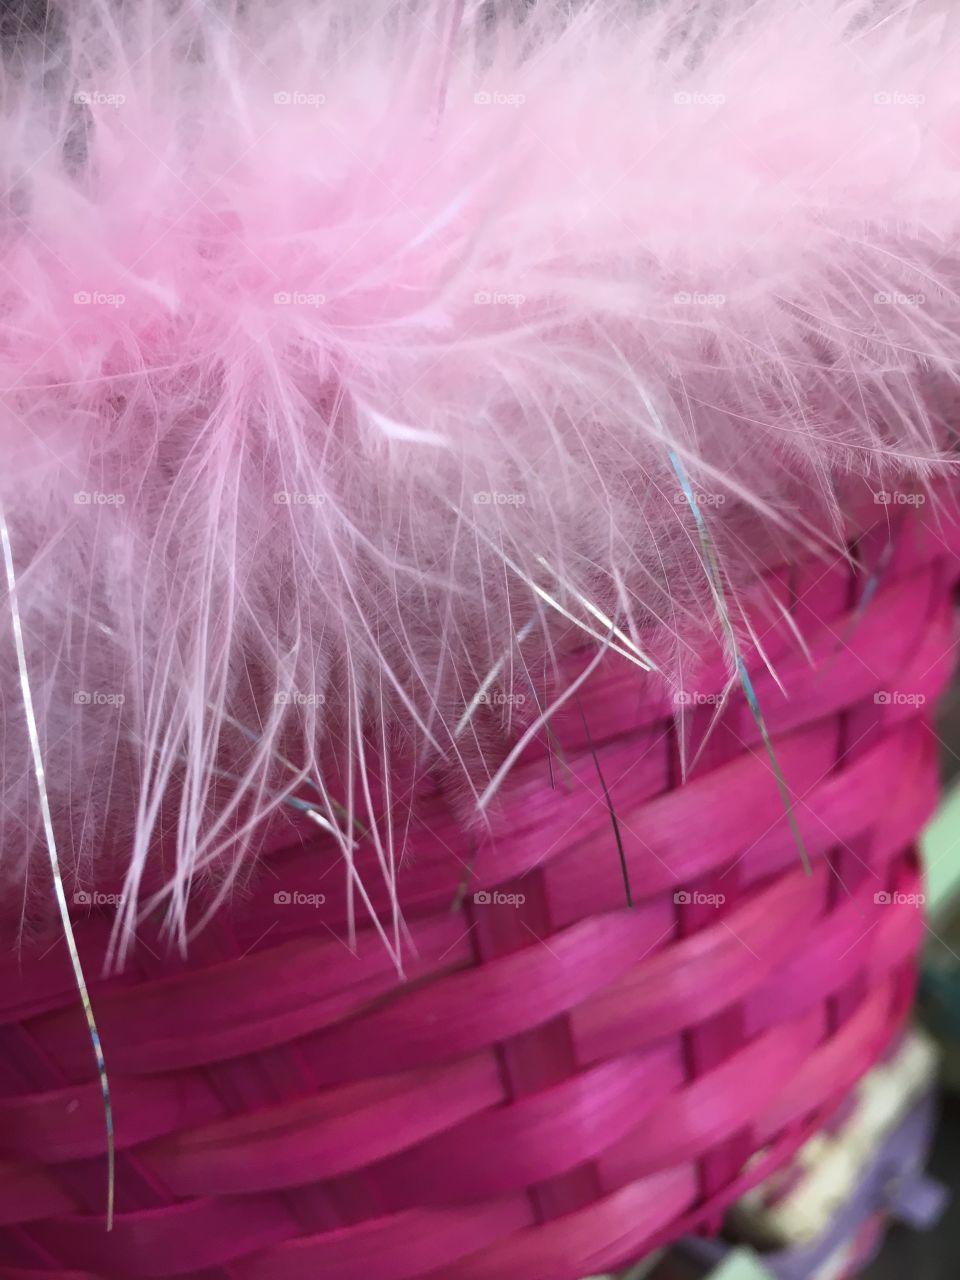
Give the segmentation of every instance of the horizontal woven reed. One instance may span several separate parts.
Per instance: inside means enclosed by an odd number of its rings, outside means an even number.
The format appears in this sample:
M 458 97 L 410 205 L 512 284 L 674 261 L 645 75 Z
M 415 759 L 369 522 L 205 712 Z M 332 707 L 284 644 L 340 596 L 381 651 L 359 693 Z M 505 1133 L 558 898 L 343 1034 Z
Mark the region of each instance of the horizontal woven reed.
M 571 1280 L 618 1266 L 679 1233 L 713 1227 L 731 1200 L 785 1159 L 888 1045 L 910 1006 L 922 919 L 915 836 L 936 802 L 937 755 L 931 707 L 951 668 L 957 532 L 928 511 L 882 508 L 853 556 L 770 571 L 750 622 L 786 698 L 754 649 L 747 659 L 814 872 L 807 877 L 754 718 L 739 691 L 718 705 L 728 676 L 720 652 L 704 652 L 692 688 L 672 697 L 631 665 L 605 658 L 554 722 L 554 738 L 530 745 L 510 775 L 492 836 L 465 820 L 464 798 L 437 781 L 407 829 L 400 887 L 409 934 L 402 982 L 358 899 L 356 954 L 347 947 L 349 904 L 342 861 L 324 836 L 282 824 L 258 877 L 195 940 L 186 959 L 172 958 L 149 920 L 127 970 L 92 984 L 114 1099 L 118 1155 L 116 1228 L 106 1234 L 103 1108 L 86 1030 L 61 940 L 53 939 L 0 960 L 0 1280 L 148 1280 Z M 100 970 L 114 919 L 110 906 L 77 905 L 76 932 L 88 974 Z M 370 849 L 359 857 L 376 906 L 389 918 Z M 618 838 L 635 902 L 626 905 Z

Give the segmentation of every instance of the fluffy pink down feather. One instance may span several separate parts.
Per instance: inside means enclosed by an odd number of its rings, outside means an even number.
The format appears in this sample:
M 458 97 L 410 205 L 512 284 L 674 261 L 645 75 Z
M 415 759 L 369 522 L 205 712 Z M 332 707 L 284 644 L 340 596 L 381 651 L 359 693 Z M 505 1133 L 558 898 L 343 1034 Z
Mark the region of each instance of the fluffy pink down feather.
M 175 931 L 197 877 L 233 878 L 255 853 L 264 822 L 307 793 L 350 859 L 352 821 L 403 837 L 403 803 L 384 804 L 384 777 L 402 757 L 413 775 L 460 774 L 466 809 L 490 810 L 517 722 L 508 694 L 548 671 L 549 698 L 564 697 L 557 658 L 576 644 L 612 647 L 671 682 L 691 642 L 721 625 L 704 560 L 704 530 L 722 564 L 735 627 L 737 596 L 775 546 L 842 539 L 844 476 L 924 478 L 950 452 L 957 399 L 960 214 L 960 20 L 946 3 L 636 0 L 426 3 L 385 0 L 87 0 L 52 10 L 46 27 L 7 40 L 0 89 L 0 499 L 19 587 L 1 610 L 0 843 L 5 904 L 29 919 L 41 909 L 22 887 L 42 874 L 42 830 L 14 644 L 13 615 L 19 615 L 60 857 L 72 875 L 121 858 L 128 892 L 118 929 L 129 932 L 148 893 L 160 892 Z

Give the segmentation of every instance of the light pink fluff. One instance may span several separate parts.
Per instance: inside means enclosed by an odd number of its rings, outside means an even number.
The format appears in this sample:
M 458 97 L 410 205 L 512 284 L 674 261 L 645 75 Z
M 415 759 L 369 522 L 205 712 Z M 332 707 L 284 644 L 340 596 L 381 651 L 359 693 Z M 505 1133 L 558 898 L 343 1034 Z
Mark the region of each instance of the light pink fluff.
M 702 508 L 735 583 L 750 580 L 733 532 L 750 508 L 768 540 L 838 532 L 837 477 L 924 470 L 941 455 L 957 405 L 960 100 L 957 24 L 940 5 L 602 0 L 592 3 L 395 4 L 377 0 L 83 2 L 6 51 L 0 132 L 0 422 L 3 456 L 0 496 L 10 529 L 51 800 L 64 862 L 88 875 L 98 853 L 125 859 L 128 895 L 121 929 L 131 929 L 161 841 L 171 926 L 179 928 L 191 882 L 207 869 L 230 877 L 269 816 L 320 776 L 331 795 L 319 810 L 342 827 L 337 796 L 369 823 L 380 802 L 361 786 L 370 758 L 398 755 L 461 775 L 469 806 L 487 805 L 511 728 L 477 689 L 508 689 L 523 663 L 537 668 L 575 638 L 603 646 L 614 625 L 672 678 L 670 645 L 718 625 L 695 529 L 669 451 L 715 504 Z M 2 865 L 11 898 L 41 837 L 6 609 L 2 638 Z

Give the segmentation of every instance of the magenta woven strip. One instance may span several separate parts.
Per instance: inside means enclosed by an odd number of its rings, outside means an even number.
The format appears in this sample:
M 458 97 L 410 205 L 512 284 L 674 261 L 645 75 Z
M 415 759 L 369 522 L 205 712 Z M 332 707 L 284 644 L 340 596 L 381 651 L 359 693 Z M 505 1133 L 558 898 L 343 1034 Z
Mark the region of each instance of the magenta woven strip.
M 860 570 L 843 561 L 771 569 L 752 624 L 790 697 L 785 700 L 756 652 L 749 665 L 815 871 L 806 877 L 751 713 L 737 692 L 718 713 L 712 697 L 727 679 L 720 654 L 706 651 L 681 725 L 669 698 L 625 663 L 604 662 L 554 723 L 555 739 L 532 742 L 507 783 L 489 835 L 464 826 L 458 799 L 432 784 L 411 823 L 401 885 L 413 951 L 402 983 L 372 929 L 362 928 L 356 956 L 345 949 L 346 881 L 335 847 L 306 822 L 272 836 L 268 870 L 202 935 L 187 962 L 161 953 L 156 921 L 147 921 L 133 966 L 93 989 L 114 1095 L 119 1163 L 116 1231 L 103 1232 L 103 1109 L 68 964 L 56 944 L 28 963 L 0 957 L 0 1280 L 496 1280 L 570 1280 L 615 1267 L 679 1231 L 712 1223 L 732 1197 L 791 1152 L 887 1046 L 907 1013 L 922 927 L 915 835 L 935 803 L 937 760 L 929 724 L 932 702 L 948 675 L 955 632 L 950 600 L 960 529 L 927 527 L 919 511 L 901 521 L 892 557 L 884 521 L 859 542 Z M 87 973 L 99 970 L 111 918 L 95 911 L 75 921 Z M 628 908 L 599 767 L 615 812 L 636 905 Z M 857 610 L 865 577 L 882 556 L 888 561 L 868 608 Z M 692 749 L 711 733 L 691 775 L 681 786 L 681 739 Z M 382 910 L 372 849 L 357 854 Z M 773 598 L 805 633 L 812 666 Z M 507 894 L 506 901 L 474 901 L 479 889 Z M 323 893 L 322 909 L 294 899 Z M 551 751 L 557 786 L 546 784 Z

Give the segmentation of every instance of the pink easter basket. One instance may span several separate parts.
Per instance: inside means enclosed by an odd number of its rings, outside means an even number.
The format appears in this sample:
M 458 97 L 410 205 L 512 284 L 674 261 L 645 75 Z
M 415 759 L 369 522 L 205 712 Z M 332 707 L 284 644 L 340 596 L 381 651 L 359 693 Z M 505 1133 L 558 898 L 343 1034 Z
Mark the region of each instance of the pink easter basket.
M 127 968 L 91 986 L 113 1094 L 117 1156 L 116 1224 L 105 1231 L 105 1139 L 102 1096 L 64 945 L 56 936 L 3 959 L 0 985 L 0 1280 L 571 1280 L 613 1268 L 682 1233 L 714 1228 L 727 1205 L 789 1155 L 890 1043 L 911 1005 L 922 920 L 916 835 L 937 800 L 937 756 L 932 707 L 951 670 L 958 529 L 927 510 L 881 508 L 849 557 L 770 569 L 751 623 L 765 655 L 746 658 L 813 872 L 807 875 L 757 724 L 738 685 L 722 700 L 729 678 L 720 653 L 704 654 L 695 689 L 670 694 L 623 660 L 607 657 L 511 772 L 493 832 L 479 832 L 440 783 L 418 801 L 399 882 L 406 923 L 404 977 L 344 886 L 339 851 L 322 832 L 281 827 L 246 895 L 219 912 L 179 960 L 146 921 Z M 77 941 L 88 975 L 102 970 L 114 913 L 91 894 L 75 906 Z M 356 949 L 348 947 L 348 917 L 356 911 Z

